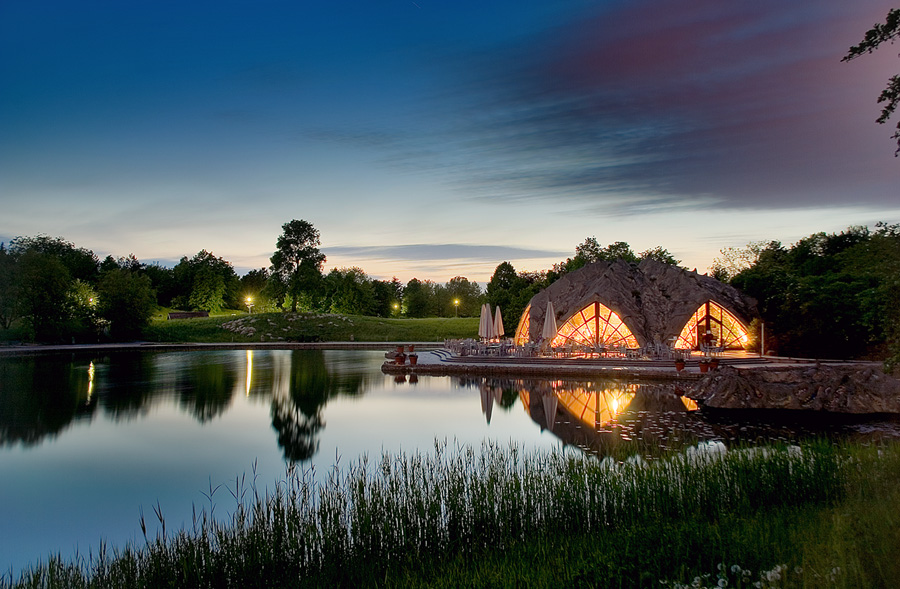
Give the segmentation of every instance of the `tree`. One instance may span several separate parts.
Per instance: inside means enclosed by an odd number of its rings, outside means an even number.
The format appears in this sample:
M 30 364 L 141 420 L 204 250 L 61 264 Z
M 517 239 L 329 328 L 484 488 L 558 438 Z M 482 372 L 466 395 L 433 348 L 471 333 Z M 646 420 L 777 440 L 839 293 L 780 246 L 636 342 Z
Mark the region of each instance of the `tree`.
M 327 310 L 333 313 L 363 315 L 375 315 L 375 292 L 371 281 L 362 269 L 355 267 L 350 268 L 334 269 L 325 278 L 326 297 L 329 301 Z
M 31 330 L 34 338 L 39 341 L 61 341 L 66 334 L 66 322 L 69 316 L 67 297 L 72 281 L 69 271 L 57 257 L 34 250 L 27 250 L 19 258 L 20 266 L 18 298 L 22 314 Z
M 425 283 L 414 278 L 409 281 L 404 289 L 403 296 L 403 302 L 406 309 L 406 315 L 409 317 L 419 318 L 426 317 L 428 312 L 429 296 L 428 289 Z
M 193 285 L 189 299 L 189 305 L 191 309 L 208 311 L 213 313 L 221 311 L 224 306 L 224 300 L 226 289 L 224 278 L 218 273 L 208 266 L 201 266 L 194 275 Z
M 729 281 L 743 271 L 757 263 L 762 250 L 769 246 L 770 242 L 760 241 L 747 243 L 746 247 L 738 248 L 731 247 L 720 249 L 720 256 L 714 259 L 712 264 L 709 268 L 710 274 L 715 278 L 724 282 Z
M 98 285 L 98 311 L 103 318 L 110 322 L 110 334 L 117 339 L 127 339 L 139 336 L 143 328 L 147 326 L 156 304 L 156 296 L 149 277 L 134 271 L 118 268 L 104 273 Z
M 5 248 L 4 244 L 0 243 L 0 328 L 9 330 L 13 321 L 19 317 L 20 307 L 18 298 L 19 288 L 19 266 L 17 258 Z
M 667 264 L 678 266 L 682 261 L 677 259 L 668 250 L 659 246 L 655 246 L 638 254 L 641 260 L 652 259 Z
M 403 291 L 403 286 L 395 276 L 391 281 L 374 280 L 372 283 L 375 299 L 374 304 L 374 315 L 382 317 L 390 317 L 395 313 L 395 309 L 399 312 L 399 306 L 402 299 Z
M 866 32 L 864 38 L 859 45 L 852 46 L 842 61 L 849 61 L 867 53 L 871 53 L 882 44 L 889 41 L 893 43 L 894 39 L 900 38 L 900 9 L 889 9 L 884 23 L 876 23 L 873 28 Z M 893 114 L 900 103 L 900 75 L 894 75 L 889 79 L 886 87 L 878 97 L 878 103 L 885 103 L 880 116 L 876 119 L 879 124 L 884 124 Z M 898 147 L 895 153 L 895 157 L 900 156 L 900 121 L 897 122 L 897 129 L 891 138 L 897 139 Z
M 218 311 L 224 308 L 238 308 L 240 304 L 239 296 L 240 282 L 235 273 L 231 263 L 205 250 L 201 250 L 192 258 L 183 257 L 173 270 L 177 294 L 172 300 L 172 304 L 179 308 L 188 308 L 196 310 Z
M 46 235 L 39 235 L 35 237 L 16 237 L 10 243 L 10 252 L 17 254 L 21 254 L 27 251 L 37 252 L 57 259 L 66 269 L 70 278 L 84 281 L 91 284 L 96 284 L 99 276 L 99 261 L 92 251 L 82 248 L 78 248 L 72 243 L 60 237 L 52 238 Z
M 479 314 L 484 297 L 478 284 L 469 281 L 466 277 L 458 276 L 451 279 L 445 286 L 449 299 L 450 306 L 442 311 L 447 314 L 456 315 L 457 309 L 460 316 L 474 316 Z M 459 301 L 458 309 L 453 301 Z
M 327 257 L 319 251 L 320 233 L 306 220 L 292 220 L 282 226 L 283 234 L 276 240 L 276 251 L 270 259 L 272 277 L 283 285 L 285 294 L 291 298 L 291 311 L 296 312 L 299 298 L 303 292 L 316 289 L 322 279 L 321 272 Z

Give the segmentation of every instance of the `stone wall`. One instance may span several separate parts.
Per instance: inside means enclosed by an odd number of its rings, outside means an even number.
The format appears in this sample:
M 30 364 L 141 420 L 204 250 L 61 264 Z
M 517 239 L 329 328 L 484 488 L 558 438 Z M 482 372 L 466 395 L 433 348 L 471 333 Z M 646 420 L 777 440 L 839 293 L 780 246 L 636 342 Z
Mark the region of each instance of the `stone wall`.
M 811 365 L 788 367 L 759 367 L 751 369 L 724 367 L 705 376 L 687 390 L 686 395 L 703 406 L 719 409 L 777 409 L 821 411 L 852 414 L 900 413 L 900 381 L 884 373 L 875 365 Z

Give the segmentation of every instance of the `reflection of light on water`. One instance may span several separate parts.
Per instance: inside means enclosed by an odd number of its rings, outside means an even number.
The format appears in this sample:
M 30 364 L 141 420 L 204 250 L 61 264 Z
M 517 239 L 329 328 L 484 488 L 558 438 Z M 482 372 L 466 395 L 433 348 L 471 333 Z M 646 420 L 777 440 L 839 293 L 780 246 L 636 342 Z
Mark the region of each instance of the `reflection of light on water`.
M 614 398 L 611 400 L 611 404 L 612 414 L 614 415 L 618 413 L 618 400 Z
M 692 411 L 699 410 L 699 407 L 695 401 L 685 396 L 681 396 L 680 398 L 682 402 L 688 411 Z
M 250 397 L 249 396 L 251 387 L 252 376 L 253 358 L 253 351 L 249 349 L 246 352 L 247 360 L 246 383 L 246 396 Z
M 88 378 L 89 378 L 87 394 L 87 404 L 89 404 L 91 400 L 94 383 L 95 368 L 93 361 L 91 361 L 88 368 Z

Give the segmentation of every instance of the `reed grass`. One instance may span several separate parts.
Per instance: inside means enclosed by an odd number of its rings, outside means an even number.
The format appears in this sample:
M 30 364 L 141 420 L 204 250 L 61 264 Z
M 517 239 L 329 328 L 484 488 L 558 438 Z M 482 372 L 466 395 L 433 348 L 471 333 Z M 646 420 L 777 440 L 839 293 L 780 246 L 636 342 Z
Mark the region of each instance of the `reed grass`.
M 834 446 L 819 442 L 796 447 L 725 450 L 721 445 L 703 444 L 656 461 L 597 459 L 571 451 L 527 452 L 516 445 L 484 444 L 480 450 L 437 443 L 432 454 L 384 454 L 374 462 L 365 457 L 343 469 L 336 467 L 323 477 L 311 470 L 291 469 L 275 487 L 262 493 L 254 480 L 237 480 L 229 490 L 235 506 L 227 522 L 211 516 L 214 506 L 196 513 L 190 529 L 167 532 L 163 513 L 154 514 L 162 526 L 154 538 L 145 532 L 144 544 L 110 549 L 102 545 L 97 553 L 68 562 L 57 556 L 24 572 L 14 581 L 10 573 L 0 581 L 0 587 L 117 587 L 476 586 L 631 586 L 689 585 L 696 579 L 715 587 L 723 577 L 732 586 L 749 586 L 778 568 L 780 586 L 874 586 L 897 571 L 893 556 L 896 522 L 897 491 L 884 497 L 900 472 L 900 450 Z M 805 570 L 792 585 L 787 572 Z M 817 582 L 813 571 L 823 571 L 825 581 Z M 843 573 L 829 576 L 836 567 Z

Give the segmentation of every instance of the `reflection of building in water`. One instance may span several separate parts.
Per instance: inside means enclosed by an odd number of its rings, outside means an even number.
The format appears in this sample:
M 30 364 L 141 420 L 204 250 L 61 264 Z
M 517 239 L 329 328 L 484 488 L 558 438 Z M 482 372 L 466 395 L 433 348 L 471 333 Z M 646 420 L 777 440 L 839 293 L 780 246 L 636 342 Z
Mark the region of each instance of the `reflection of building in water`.
M 542 428 L 550 431 L 564 442 L 595 453 L 606 454 L 618 443 L 641 439 L 651 444 L 656 443 L 664 444 L 667 436 L 667 428 L 680 425 L 690 418 L 689 412 L 696 410 L 698 406 L 689 399 L 682 397 L 674 384 L 655 384 L 608 381 L 585 382 L 560 380 L 519 380 L 517 384 L 521 403 L 532 419 Z

